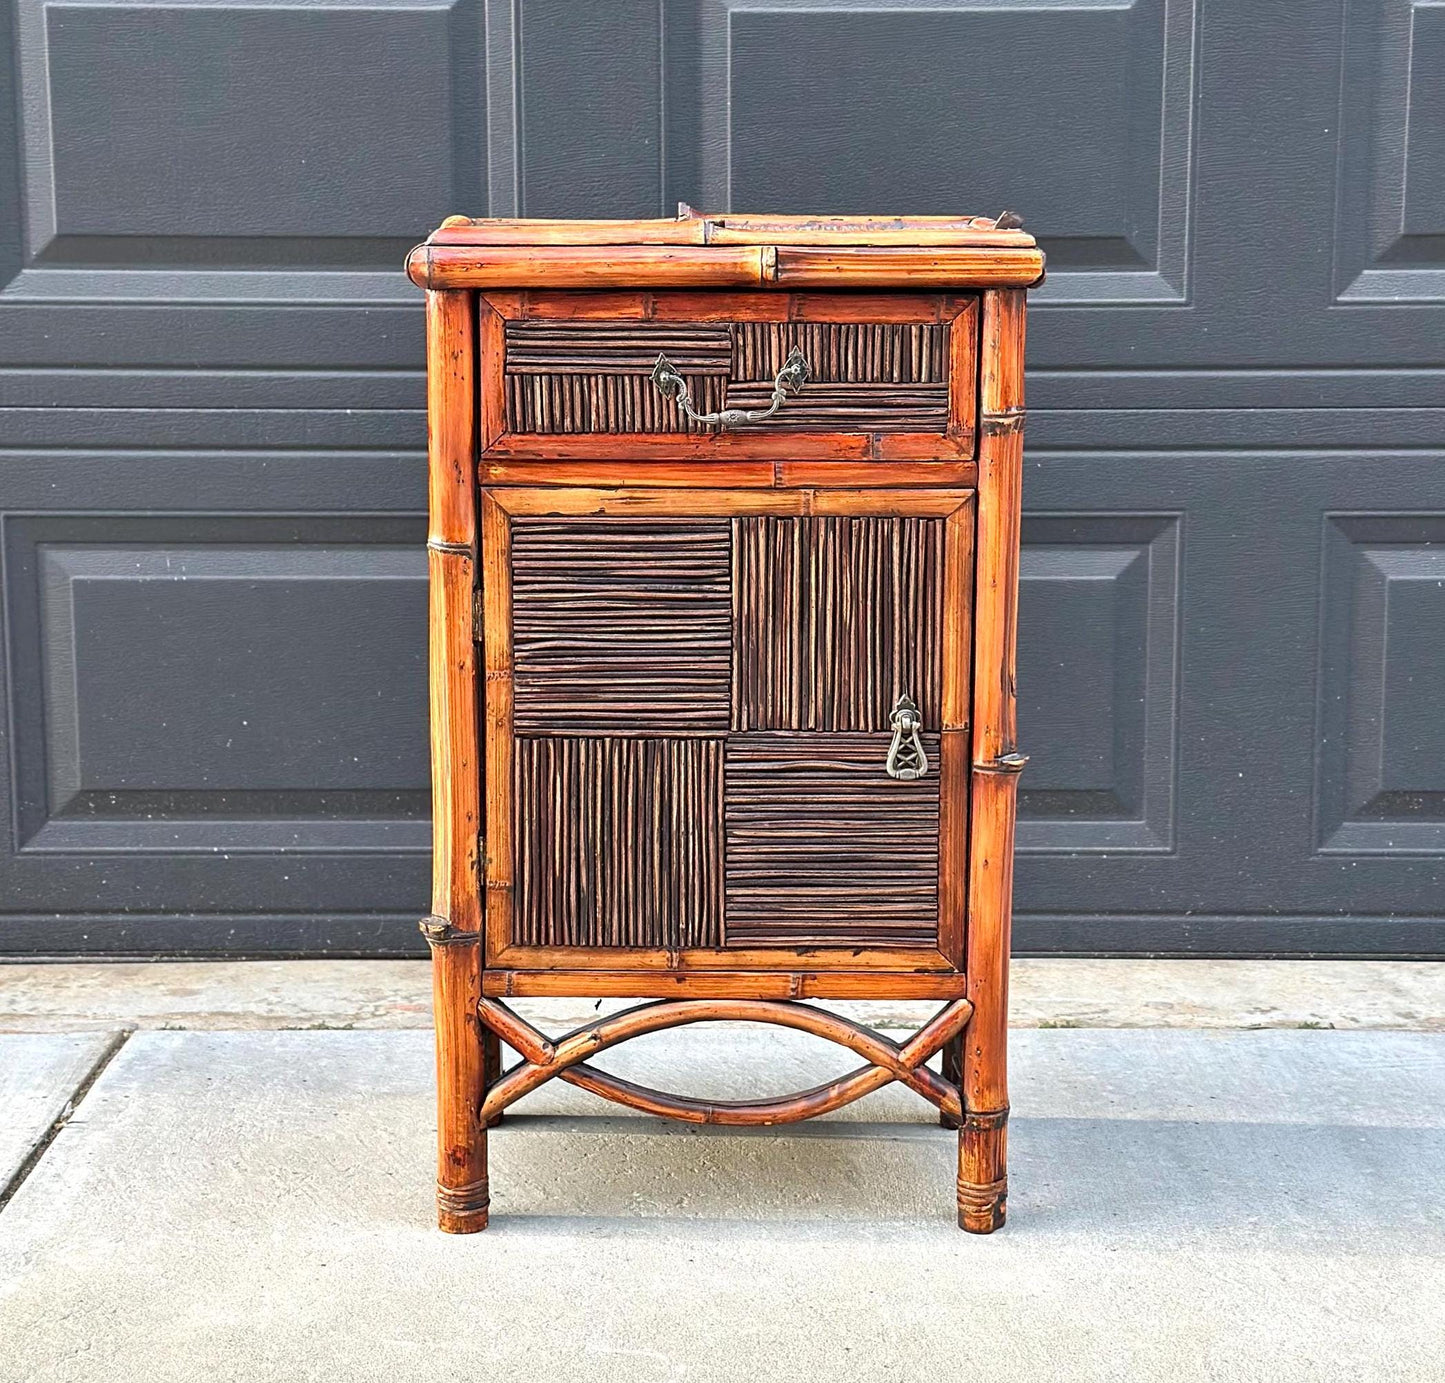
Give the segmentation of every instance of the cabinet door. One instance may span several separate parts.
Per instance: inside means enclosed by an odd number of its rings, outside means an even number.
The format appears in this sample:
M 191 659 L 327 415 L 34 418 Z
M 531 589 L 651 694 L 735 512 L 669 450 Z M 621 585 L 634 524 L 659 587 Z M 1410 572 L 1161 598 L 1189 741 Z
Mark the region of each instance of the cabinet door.
M 961 954 L 966 846 L 967 725 L 973 509 L 969 492 L 601 491 L 496 489 L 484 494 L 488 964 L 569 966 L 659 964 L 728 969 L 809 965 L 953 967 Z

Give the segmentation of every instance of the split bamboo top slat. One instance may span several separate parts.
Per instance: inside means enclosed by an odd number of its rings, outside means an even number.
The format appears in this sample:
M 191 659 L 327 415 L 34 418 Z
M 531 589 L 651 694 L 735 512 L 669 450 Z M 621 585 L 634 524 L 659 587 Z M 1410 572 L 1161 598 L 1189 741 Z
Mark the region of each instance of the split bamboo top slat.
M 1044 257 L 1033 236 L 1016 227 L 1013 217 L 868 217 L 701 215 L 684 206 L 675 220 L 578 220 L 451 217 L 406 259 L 408 275 L 420 286 L 433 289 L 580 288 L 791 288 L 816 285 L 842 289 L 941 289 L 1033 286 L 1043 279 Z

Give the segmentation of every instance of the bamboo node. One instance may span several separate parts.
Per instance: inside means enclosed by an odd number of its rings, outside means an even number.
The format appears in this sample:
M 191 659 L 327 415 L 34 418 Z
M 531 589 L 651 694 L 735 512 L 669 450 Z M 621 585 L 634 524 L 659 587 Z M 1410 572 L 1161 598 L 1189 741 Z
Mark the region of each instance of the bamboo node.
M 966 1131 L 980 1132 L 997 1130 L 1006 1127 L 1009 1115 L 1008 1106 L 1000 1110 L 992 1111 L 965 1111 L 963 1127 Z
M 996 1180 L 984 1183 L 975 1183 L 959 1179 L 957 1183 L 957 1199 L 960 1207 L 981 1212 L 989 1208 L 994 1201 L 1006 1195 L 1007 1189 L 1007 1175 Z

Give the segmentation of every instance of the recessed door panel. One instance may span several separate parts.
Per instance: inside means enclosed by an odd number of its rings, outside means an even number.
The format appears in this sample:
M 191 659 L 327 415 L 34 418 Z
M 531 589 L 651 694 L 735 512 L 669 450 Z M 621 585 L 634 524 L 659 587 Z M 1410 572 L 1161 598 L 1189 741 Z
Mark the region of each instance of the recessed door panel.
M 957 954 L 963 918 L 941 914 L 940 899 L 961 899 L 964 850 L 966 725 L 945 725 L 945 707 L 966 706 L 972 506 L 968 492 L 609 492 L 493 490 L 486 495 L 484 571 L 508 590 L 487 595 L 489 611 L 510 610 L 509 630 L 487 636 L 487 763 L 500 770 L 488 787 L 488 946 L 514 964 L 633 964 L 661 952 L 669 965 L 794 965 L 801 950 L 818 957 L 914 952 L 924 967 Z

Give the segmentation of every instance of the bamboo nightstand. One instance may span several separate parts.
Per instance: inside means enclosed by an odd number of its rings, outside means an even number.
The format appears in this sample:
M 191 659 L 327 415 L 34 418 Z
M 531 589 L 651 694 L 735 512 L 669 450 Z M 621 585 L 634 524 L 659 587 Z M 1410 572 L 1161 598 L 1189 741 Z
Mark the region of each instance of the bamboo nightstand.
M 440 1226 L 455 1233 L 484 1229 L 489 1209 L 485 1130 L 511 1102 L 554 1077 L 654 1115 L 719 1124 L 774 1124 L 821 1115 L 897 1079 L 932 1102 L 959 1132 L 958 1219 L 966 1230 L 989 1233 L 1005 1221 L 1007 979 L 1017 772 L 1014 683 L 1026 288 L 1041 280 L 1044 257 L 1014 218 L 700 217 L 684 207 L 675 222 L 449 220 L 408 258 L 408 274 L 427 291 L 434 891 L 424 930 L 433 953 L 438 1065 Z M 818 1090 L 748 1103 L 706 1103 L 633 1086 L 585 1059 L 637 1034 L 718 1018 L 796 1027 L 850 1048 L 866 1064 Z M 629 996 L 653 1000 L 552 1041 L 504 1002 L 526 995 Z M 901 1045 L 802 1000 L 937 998 L 939 1014 Z M 501 1070 L 503 1040 L 522 1060 Z

